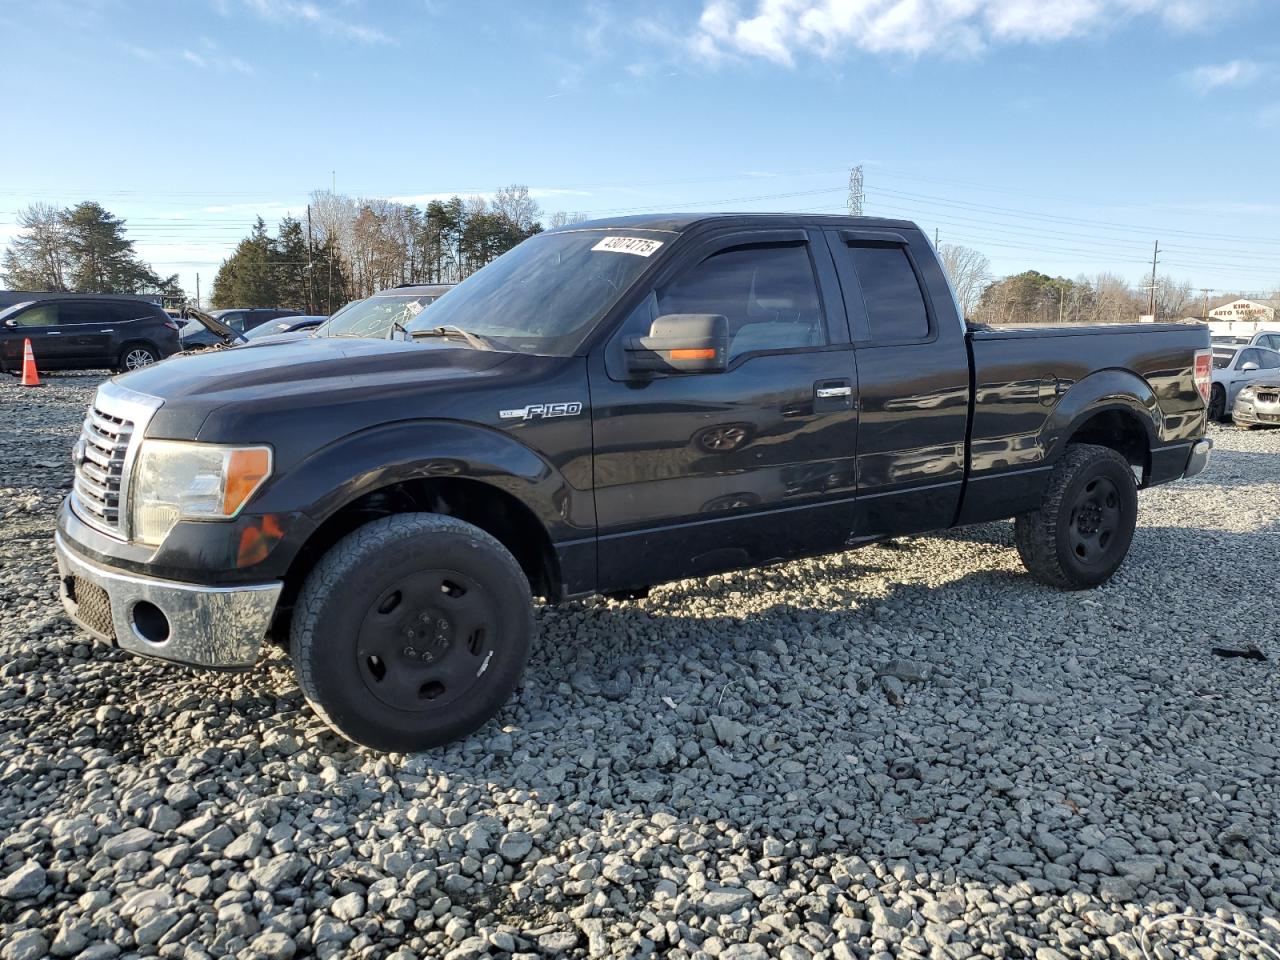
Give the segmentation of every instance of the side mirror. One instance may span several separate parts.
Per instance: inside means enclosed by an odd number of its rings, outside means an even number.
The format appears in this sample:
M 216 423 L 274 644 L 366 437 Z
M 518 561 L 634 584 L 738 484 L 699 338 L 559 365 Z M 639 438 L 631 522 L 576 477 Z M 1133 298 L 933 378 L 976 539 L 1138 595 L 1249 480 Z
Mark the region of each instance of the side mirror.
M 715 314 L 668 314 L 654 319 L 647 337 L 630 337 L 625 346 L 628 372 L 644 375 L 712 373 L 722 372 L 726 369 L 729 343 L 727 317 Z
M 1240 369 L 1243 372 L 1251 372 L 1259 370 L 1259 366 L 1256 362 L 1250 361 L 1243 364 Z
M 18 326 L 17 318 L 10 318 L 5 321 L 5 326 L 8 328 L 14 328 Z

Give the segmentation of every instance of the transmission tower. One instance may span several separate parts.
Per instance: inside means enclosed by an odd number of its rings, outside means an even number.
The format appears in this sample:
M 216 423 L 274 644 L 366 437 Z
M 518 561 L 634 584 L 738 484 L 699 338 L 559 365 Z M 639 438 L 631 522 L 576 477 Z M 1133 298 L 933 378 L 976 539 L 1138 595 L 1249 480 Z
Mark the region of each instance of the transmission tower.
M 850 169 L 848 188 L 848 213 L 852 216 L 861 216 L 863 212 L 864 193 L 863 186 L 863 168 L 861 164 Z

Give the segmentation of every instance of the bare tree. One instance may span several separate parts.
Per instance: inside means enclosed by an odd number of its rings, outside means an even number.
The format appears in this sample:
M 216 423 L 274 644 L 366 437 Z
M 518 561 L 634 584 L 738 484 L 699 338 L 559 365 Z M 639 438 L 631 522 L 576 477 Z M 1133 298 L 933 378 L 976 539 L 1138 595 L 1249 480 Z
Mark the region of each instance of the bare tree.
M 3 272 L 6 284 L 14 289 L 23 290 L 61 292 L 67 290 L 67 274 L 71 264 L 71 234 L 66 212 L 49 204 L 33 204 L 19 214 L 18 223 L 22 233 L 13 240 L 4 257 Z
M 1157 316 L 1166 319 L 1175 319 L 1185 314 L 1194 296 L 1194 288 L 1189 280 L 1176 281 L 1166 275 L 1158 278 L 1156 289 Z
M 589 218 L 585 213 L 578 212 L 555 211 L 548 220 L 551 228 L 561 227 L 570 224 L 584 222 Z
M 945 271 L 950 281 L 963 314 L 967 318 L 972 316 L 979 302 L 983 291 L 991 281 L 989 260 L 979 252 L 967 247 L 951 244 L 942 244 L 938 251 Z
M 497 191 L 490 207 L 491 211 L 504 217 L 520 230 L 529 232 L 542 216 L 542 210 L 536 201 L 531 197 L 527 186 L 514 184 Z

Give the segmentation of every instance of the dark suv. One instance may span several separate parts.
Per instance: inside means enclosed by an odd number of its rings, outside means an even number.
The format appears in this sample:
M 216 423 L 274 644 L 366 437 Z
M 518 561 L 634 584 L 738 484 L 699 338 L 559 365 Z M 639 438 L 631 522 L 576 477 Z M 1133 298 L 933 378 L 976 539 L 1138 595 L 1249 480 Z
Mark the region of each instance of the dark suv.
M 16 304 L 0 312 L 0 368 L 9 371 L 21 370 L 25 339 L 30 339 L 38 367 L 43 370 L 108 368 L 124 371 L 150 365 L 179 351 L 178 324 L 167 315 L 160 305 L 134 299 L 105 297 L 51 297 Z
M 234 308 L 213 311 L 209 315 L 220 321 L 236 333 L 243 334 L 269 321 L 285 317 L 300 316 L 301 312 L 297 310 L 272 308 Z M 210 347 L 222 342 L 220 338 L 197 320 L 191 319 L 181 329 L 181 338 L 182 348 L 186 350 L 195 350 Z

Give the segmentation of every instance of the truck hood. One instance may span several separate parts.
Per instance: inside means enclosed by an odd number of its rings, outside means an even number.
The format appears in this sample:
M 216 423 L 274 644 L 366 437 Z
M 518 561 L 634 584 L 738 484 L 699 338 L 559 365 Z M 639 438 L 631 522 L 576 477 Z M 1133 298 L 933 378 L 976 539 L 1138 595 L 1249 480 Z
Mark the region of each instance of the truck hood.
M 454 390 L 471 380 L 487 381 L 493 370 L 513 358 L 515 354 L 471 349 L 452 341 L 407 342 L 350 338 L 304 338 L 270 345 L 270 349 L 235 348 L 178 356 L 115 378 L 123 387 L 164 400 L 148 434 L 153 436 L 194 437 L 210 412 L 224 406 L 251 407 L 266 414 L 286 409 L 380 396 L 393 406 L 397 398 L 441 389 Z

